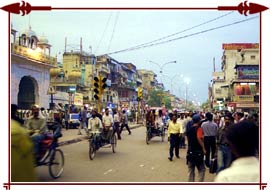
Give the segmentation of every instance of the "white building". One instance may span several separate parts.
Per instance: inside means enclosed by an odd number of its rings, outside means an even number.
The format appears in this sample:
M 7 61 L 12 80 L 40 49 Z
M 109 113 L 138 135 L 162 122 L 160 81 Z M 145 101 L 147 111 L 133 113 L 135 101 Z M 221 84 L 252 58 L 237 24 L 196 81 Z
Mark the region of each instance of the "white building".
M 40 107 L 49 108 L 50 97 L 47 93 L 49 87 L 50 81 L 50 77 L 49 73 L 50 69 L 56 67 L 57 63 L 56 58 L 50 56 L 50 51 L 51 45 L 49 44 L 47 39 L 43 37 L 39 38 L 34 31 L 30 28 L 24 32 L 17 38 L 16 35 L 17 31 L 13 29 L 11 31 L 11 36 L 13 39 L 11 42 L 11 60 L 10 83 L 10 94 L 11 104 L 17 104 L 19 108 L 24 109 L 30 109 L 33 104 L 38 104 Z

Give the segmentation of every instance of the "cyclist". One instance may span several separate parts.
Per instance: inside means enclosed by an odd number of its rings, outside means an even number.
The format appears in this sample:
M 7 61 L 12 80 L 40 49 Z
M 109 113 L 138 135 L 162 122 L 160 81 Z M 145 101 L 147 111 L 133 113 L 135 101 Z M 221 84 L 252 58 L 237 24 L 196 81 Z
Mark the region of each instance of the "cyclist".
M 155 110 L 149 110 L 146 115 L 146 123 L 147 131 L 148 131 L 150 127 L 151 131 L 152 133 L 154 126 L 155 128 Z
M 97 111 L 98 110 L 94 109 L 92 111 L 92 116 L 88 121 L 88 130 L 93 133 L 97 131 L 100 132 L 102 130 L 103 126 L 101 120 L 100 120 L 98 116 L 97 118 Z
M 46 119 L 42 117 L 39 115 L 40 109 L 38 105 L 34 105 L 33 107 L 32 105 L 32 116 L 28 119 L 26 121 L 25 126 L 29 133 L 33 141 L 34 145 L 34 152 L 37 157 L 35 158 L 38 158 L 39 150 L 40 147 L 39 144 L 45 137 L 45 133 L 48 131 L 46 125 Z

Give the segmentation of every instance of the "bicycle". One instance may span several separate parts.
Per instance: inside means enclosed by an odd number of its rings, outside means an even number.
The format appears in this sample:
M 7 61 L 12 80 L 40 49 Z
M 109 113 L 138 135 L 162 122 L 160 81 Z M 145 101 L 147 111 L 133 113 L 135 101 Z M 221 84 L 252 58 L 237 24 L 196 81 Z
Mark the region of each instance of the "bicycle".
M 160 127 L 157 125 L 156 129 L 154 126 L 147 126 L 146 135 L 146 144 L 149 144 L 149 142 L 152 138 L 156 136 L 160 136 L 162 141 L 163 142 L 164 142 L 165 134 L 165 130 L 164 125 L 160 125 L 162 126 Z
M 61 149 L 58 149 L 58 139 L 62 136 L 61 131 L 61 127 L 58 125 L 53 124 L 47 127 L 51 129 L 52 129 L 54 133 L 50 134 L 52 133 L 45 134 L 45 139 L 41 141 L 40 146 L 40 151 L 38 155 L 36 155 L 36 167 L 41 166 L 48 166 L 50 176 L 55 179 L 59 178 L 62 174 L 64 170 L 64 155 Z
M 117 139 L 115 134 L 114 132 L 109 140 L 105 139 L 104 138 L 103 134 L 99 131 L 95 131 L 93 132 L 92 132 L 90 137 L 89 138 L 89 156 L 90 160 L 93 160 L 96 154 L 96 152 L 99 148 L 104 147 L 106 145 L 110 144 L 112 146 L 105 147 L 108 148 L 112 148 L 112 152 L 115 153 L 115 151 L 117 144 Z

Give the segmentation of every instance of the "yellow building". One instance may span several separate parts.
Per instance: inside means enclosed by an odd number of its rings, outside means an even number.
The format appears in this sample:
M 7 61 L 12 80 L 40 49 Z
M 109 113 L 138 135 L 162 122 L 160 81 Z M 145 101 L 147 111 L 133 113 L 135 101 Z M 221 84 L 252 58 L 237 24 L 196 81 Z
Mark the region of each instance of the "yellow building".
M 157 75 L 152 71 L 150 70 L 149 70 L 140 69 L 136 71 L 141 75 L 142 79 L 142 86 L 143 88 L 148 90 L 151 89 L 155 87 L 157 83 L 157 78 L 156 80 Z

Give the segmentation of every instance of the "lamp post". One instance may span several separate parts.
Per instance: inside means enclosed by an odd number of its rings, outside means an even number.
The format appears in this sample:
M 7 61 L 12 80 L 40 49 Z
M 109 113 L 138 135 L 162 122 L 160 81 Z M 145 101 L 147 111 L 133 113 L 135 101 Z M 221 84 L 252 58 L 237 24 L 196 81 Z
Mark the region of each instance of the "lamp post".
M 162 75 L 165 76 L 170 79 L 171 90 L 170 88 L 171 91 L 171 94 L 173 94 L 173 81 L 176 77 L 180 76 L 178 77 L 182 77 L 180 78 L 183 79 L 183 74 L 175 74 L 175 75 L 171 77 L 167 75 Z
M 162 82 L 162 77 L 163 67 L 168 64 L 173 63 L 178 63 L 176 61 L 172 61 L 161 64 L 157 63 L 153 61 L 149 60 L 149 62 L 154 64 L 158 66 L 160 70 L 161 78 L 161 84 Z
M 56 91 L 54 87 L 53 86 L 49 86 L 48 91 L 47 89 L 47 94 L 50 95 L 51 103 L 50 101 L 49 108 L 52 109 L 53 109 L 54 105 L 53 100 L 53 94 L 56 94 Z
M 186 88 L 185 99 L 185 106 L 187 110 L 187 102 L 188 94 L 187 96 L 188 90 L 188 86 L 190 82 L 190 79 L 189 78 L 185 78 L 184 80 L 186 84 Z

